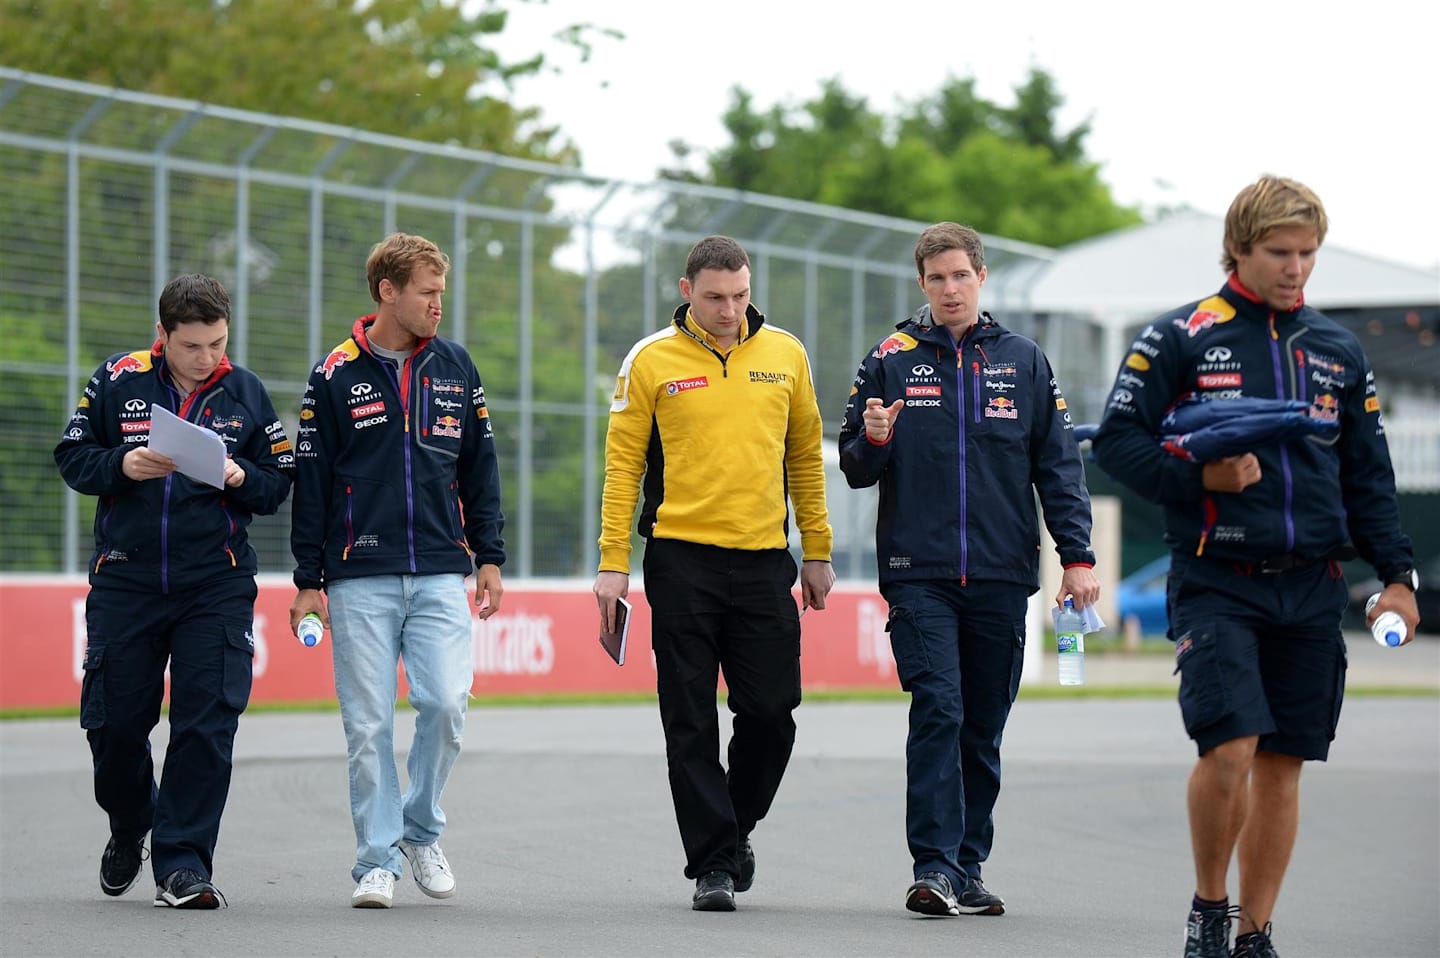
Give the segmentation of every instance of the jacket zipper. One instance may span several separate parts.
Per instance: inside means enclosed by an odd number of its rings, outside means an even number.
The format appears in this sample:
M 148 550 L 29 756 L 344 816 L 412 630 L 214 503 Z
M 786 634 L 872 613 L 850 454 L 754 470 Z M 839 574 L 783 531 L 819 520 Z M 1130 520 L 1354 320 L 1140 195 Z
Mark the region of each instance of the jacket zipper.
M 398 373 L 389 362 L 382 364 L 390 374 L 396 386 L 402 408 L 404 462 L 405 466 L 405 495 L 407 511 L 407 543 L 410 573 L 415 574 L 418 570 L 415 541 L 415 506 L 413 486 L 413 467 L 409 436 L 411 430 L 410 421 L 409 384 L 411 380 L 413 354 L 406 359 Z
M 1285 530 L 1285 552 L 1289 553 L 1294 547 L 1293 480 L 1287 447 L 1282 443 L 1279 447 L 1282 474 L 1284 506 L 1282 512 Z M 1272 309 L 1268 317 L 1269 341 L 1275 384 L 1276 399 L 1286 399 L 1286 395 L 1283 358 L 1279 344 L 1278 331 L 1275 324 L 1275 315 Z

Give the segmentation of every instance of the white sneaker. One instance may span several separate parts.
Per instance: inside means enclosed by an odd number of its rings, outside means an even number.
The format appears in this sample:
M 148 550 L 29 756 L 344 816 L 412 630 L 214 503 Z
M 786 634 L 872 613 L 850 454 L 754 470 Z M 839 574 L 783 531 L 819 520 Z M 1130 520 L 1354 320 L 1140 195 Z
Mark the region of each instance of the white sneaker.
M 391 908 L 393 901 L 395 876 L 385 868 L 374 868 L 361 877 L 352 896 L 351 906 L 358 908 Z
M 421 891 L 428 896 L 435 898 L 448 898 L 455 894 L 455 880 L 443 852 L 437 843 L 425 845 L 417 845 L 401 840 L 400 848 L 410 865 L 412 875 Z

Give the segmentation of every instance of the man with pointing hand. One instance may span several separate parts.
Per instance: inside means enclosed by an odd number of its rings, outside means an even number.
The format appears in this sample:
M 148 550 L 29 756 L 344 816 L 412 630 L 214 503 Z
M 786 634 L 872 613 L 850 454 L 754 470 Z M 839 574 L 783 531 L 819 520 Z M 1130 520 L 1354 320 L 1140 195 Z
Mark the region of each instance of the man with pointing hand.
M 906 894 L 906 908 L 924 915 L 1004 914 L 1004 901 L 984 888 L 980 873 L 994 839 L 992 813 L 1000 788 L 1000 739 L 1020 681 L 1028 597 L 1038 589 L 1039 533 L 1036 494 L 1064 570 L 1056 604 L 1071 596 L 1078 610 L 1095 602 L 1099 592 L 1090 545 L 1091 514 L 1081 458 L 1066 405 L 1046 358 L 1036 343 L 1004 329 L 978 307 L 985 274 L 983 244 L 973 228 L 942 222 L 923 231 L 914 250 L 919 282 L 929 302 L 874 347 L 858 368 L 839 438 L 840 466 L 854 489 L 880 483 L 876 546 L 880 590 L 889 605 L 888 627 L 901 687 L 912 694 L 907 745 L 907 836 L 915 877 Z

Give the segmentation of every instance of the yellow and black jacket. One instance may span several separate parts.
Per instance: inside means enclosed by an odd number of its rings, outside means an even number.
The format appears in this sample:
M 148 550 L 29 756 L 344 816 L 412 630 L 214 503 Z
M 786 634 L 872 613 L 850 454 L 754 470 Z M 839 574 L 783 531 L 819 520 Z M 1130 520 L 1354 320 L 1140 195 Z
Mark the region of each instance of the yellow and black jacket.
M 680 305 L 670 326 L 636 343 L 622 364 L 613 397 L 606 446 L 606 468 L 600 533 L 600 571 L 629 572 L 630 538 L 628 528 L 643 479 L 644 500 L 637 529 L 643 537 L 672 539 L 727 548 L 754 550 L 787 547 L 788 529 L 787 493 L 793 504 L 804 560 L 829 560 L 832 541 L 825 498 L 821 419 L 805 347 L 793 334 L 765 324 L 764 316 L 750 305 L 739 341 L 727 351 L 692 320 L 687 303 Z

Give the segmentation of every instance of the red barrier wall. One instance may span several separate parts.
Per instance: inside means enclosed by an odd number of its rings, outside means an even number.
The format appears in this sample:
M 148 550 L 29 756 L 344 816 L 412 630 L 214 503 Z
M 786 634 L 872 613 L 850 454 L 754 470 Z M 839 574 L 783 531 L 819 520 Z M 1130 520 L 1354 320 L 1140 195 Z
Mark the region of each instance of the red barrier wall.
M 472 620 L 475 672 L 473 691 L 479 696 L 623 691 L 652 692 L 656 684 L 649 640 L 649 609 L 639 588 L 632 590 L 633 614 L 626 665 L 618 668 L 598 644 L 598 615 L 588 582 L 571 585 L 531 585 L 507 582 L 501 611 L 486 621 Z M 83 578 L 36 578 L 0 576 L 0 710 L 78 706 L 85 640 L 84 604 L 88 588 Z M 873 590 L 839 588 L 831 594 L 825 610 L 809 610 L 802 619 L 802 672 L 805 688 L 897 688 L 885 625 L 886 605 Z M 255 617 L 255 662 L 252 701 L 278 703 L 334 699 L 329 632 L 322 646 L 303 647 L 289 632 L 288 609 L 295 592 L 287 577 L 261 577 Z

